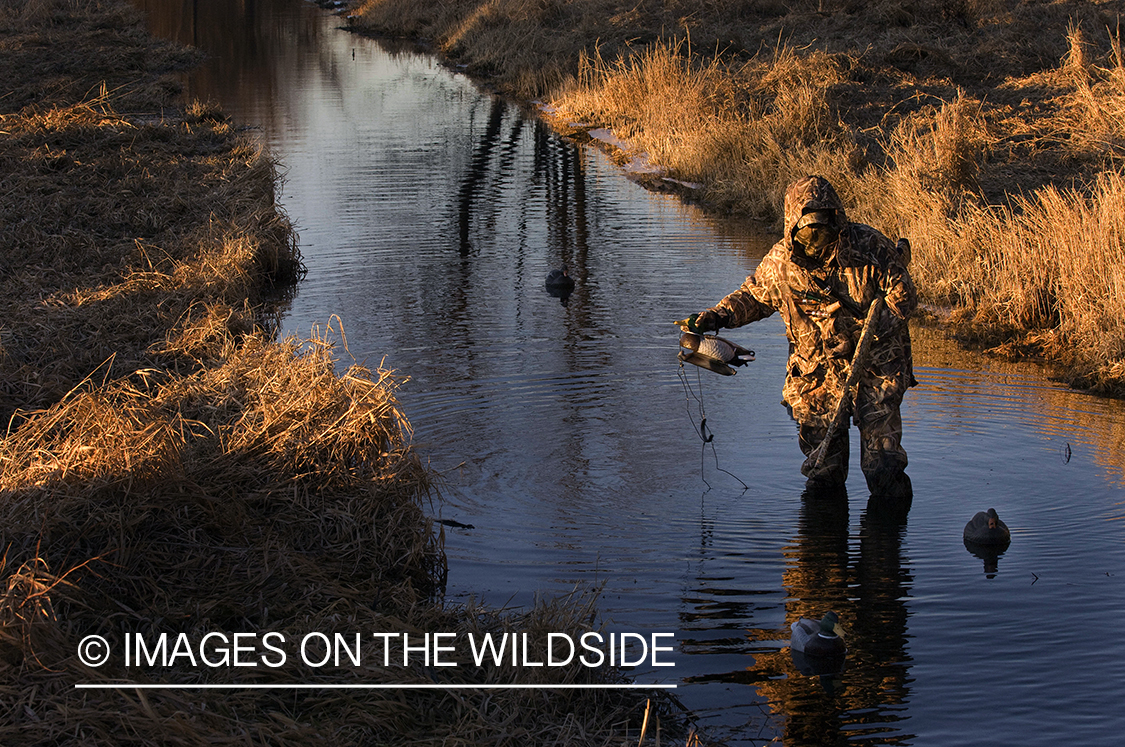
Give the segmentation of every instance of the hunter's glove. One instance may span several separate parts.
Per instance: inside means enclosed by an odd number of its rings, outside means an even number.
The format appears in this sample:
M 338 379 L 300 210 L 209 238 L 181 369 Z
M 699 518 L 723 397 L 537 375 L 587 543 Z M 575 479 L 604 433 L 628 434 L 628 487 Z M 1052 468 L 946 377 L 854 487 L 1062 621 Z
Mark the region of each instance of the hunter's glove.
M 703 333 L 716 331 L 725 326 L 729 317 L 724 312 L 708 309 L 694 316 L 694 332 Z

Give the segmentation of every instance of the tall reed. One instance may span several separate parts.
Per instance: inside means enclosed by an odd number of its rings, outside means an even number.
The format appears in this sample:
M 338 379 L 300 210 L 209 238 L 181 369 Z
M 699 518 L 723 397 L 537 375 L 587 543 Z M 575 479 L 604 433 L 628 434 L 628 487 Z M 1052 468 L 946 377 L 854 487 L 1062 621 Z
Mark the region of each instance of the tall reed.
M 702 58 L 693 55 L 686 39 L 667 39 L 608 61 L 597 51 L 580 59 L 577 85 L 553 101 L 561 117 L 608 124 L 637 149 L 681 178 L 706 184 L 706 197 L 712 204 L 769 217 L 775 215 L 778 202 L 789 180 L 809 171 L 839 172 L 835 157 L 849 146 L 833 130 L 834 101 L 832 88 L 842 80 L 834 57 L 821 52 L 803 56 L 784 46 L 764 52 L 743 63 L 726 62 L 721 56 Z

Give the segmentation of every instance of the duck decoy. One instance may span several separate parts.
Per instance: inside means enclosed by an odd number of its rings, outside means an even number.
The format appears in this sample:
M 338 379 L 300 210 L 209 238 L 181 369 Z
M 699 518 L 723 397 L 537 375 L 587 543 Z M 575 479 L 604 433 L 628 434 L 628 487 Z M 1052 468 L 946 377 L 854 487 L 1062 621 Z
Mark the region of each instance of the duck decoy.
M 1006 545 L 1010 543 L 1010 532 L 1007 526 L 999 518 L 994 508 L 990 508 L 986 511 L 978 512 L 965 526 L 963 536 L 965 542 L 981 545 L 994 546 Z
M 731 366 L 742 366 L 755 359 L 754 352 L 718 336 L 698 334 L 684 330 L 680 338 L 681 351 L 678 356 L 679 360 L 690 363 L 723 375 L 733 375 L 737 372 Z
M 809 618 L 801 618 L 792 623 L 790 646 L 792 651 L 801 653 L 805 656 L 819 659 L 842 658 L 846 652 L 846 646 L 840 633 L 837 614 L 829 610 L 820 621 Z
M 545 285 L 549 290 L 570 291 L 574 289 L 575 285 L 575 281 L 568 273 L 568 268 L 564 266 L 560 269 L 553 270 L 546 276 Z

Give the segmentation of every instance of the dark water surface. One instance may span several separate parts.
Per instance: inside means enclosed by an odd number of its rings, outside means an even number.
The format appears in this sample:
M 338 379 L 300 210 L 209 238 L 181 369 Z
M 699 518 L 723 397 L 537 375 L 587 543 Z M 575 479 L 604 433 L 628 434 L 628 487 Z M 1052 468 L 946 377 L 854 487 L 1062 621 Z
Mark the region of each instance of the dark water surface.
M 285 316 L 285 332 L 306 337 L 315 326 L 342 324 L 352 356 L 410 375 L 400 394 L 421 452 L 444 477 L 442 516 L 475 528 L 446 530 L 451 598 L 519 605 L 584 584 L 605 583 L 599 611 L 612 630 L 676 633 L 675 668 L 636 672 L 641 682 L 678 682 L 677 694 L 716 736 L 756 745 L 779 735 L 786 744 L 1116 745 L 1125 726 L 1125 635 L 1125 406 L 1061 389 L 1033 367 L 1005 364 L 960 351 L 931 331 L 916 331 L 917 388 L 909 393 L 903 412 L 916 499 L 907 517 L 869 513 L 857 460 L 853 460 L 850 500 L 828 504 L 803 501 L 795 428 L 778 402 L 787 347 L 776 317 L 728 335 L 758 352 L 758 359 L 733 379 L 678 369 L 673 320 L 713 302 L 740 283 L 771 243 L 761 227 L 708 218 L 673 198 L 640 190 L 598 152 L 557 139 L 540 123 L 414 51 L 396 51 L 338 30 L 339 20 L 300 0 L 137 2 L 151 11 L 154 30 L 209 50 L 214 59 L 189 81 L 189 95 L 217 100 L 242 123 L 253 125 L 287 171 L 282 203 L 297 225 L 309 273 Z M 837 609 L 851 648 L 843 675 L 824 678 L 801 676 L 788 654 L 789 622 Z M 977 558 L 961 542 L 962 527 L 973 514 L 992 505 L 1013 530 L 1013 544 L 998 558 Z M 546 293 L 542 279 L 565 263 L 579 285 L 566 304 Z M 696 429 L 701 407 L 700 395 L 716 447 L 703 453 Z

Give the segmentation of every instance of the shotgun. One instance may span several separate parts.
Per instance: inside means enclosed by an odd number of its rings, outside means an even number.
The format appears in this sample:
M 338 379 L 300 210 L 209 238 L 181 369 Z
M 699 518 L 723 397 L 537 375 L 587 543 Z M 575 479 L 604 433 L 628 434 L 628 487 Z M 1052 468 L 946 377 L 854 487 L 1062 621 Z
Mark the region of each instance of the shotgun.
M 858 381 L 868 357 L 874 335 L 875 320 L 885 303 L 882 295 L 877 295 L 869 308 L 853 358 L 834 413 L 824 438 L 809 456 L 815 470 L 821 466 L 830 445 L 850 415 L 852 400 L 852 391 Z

